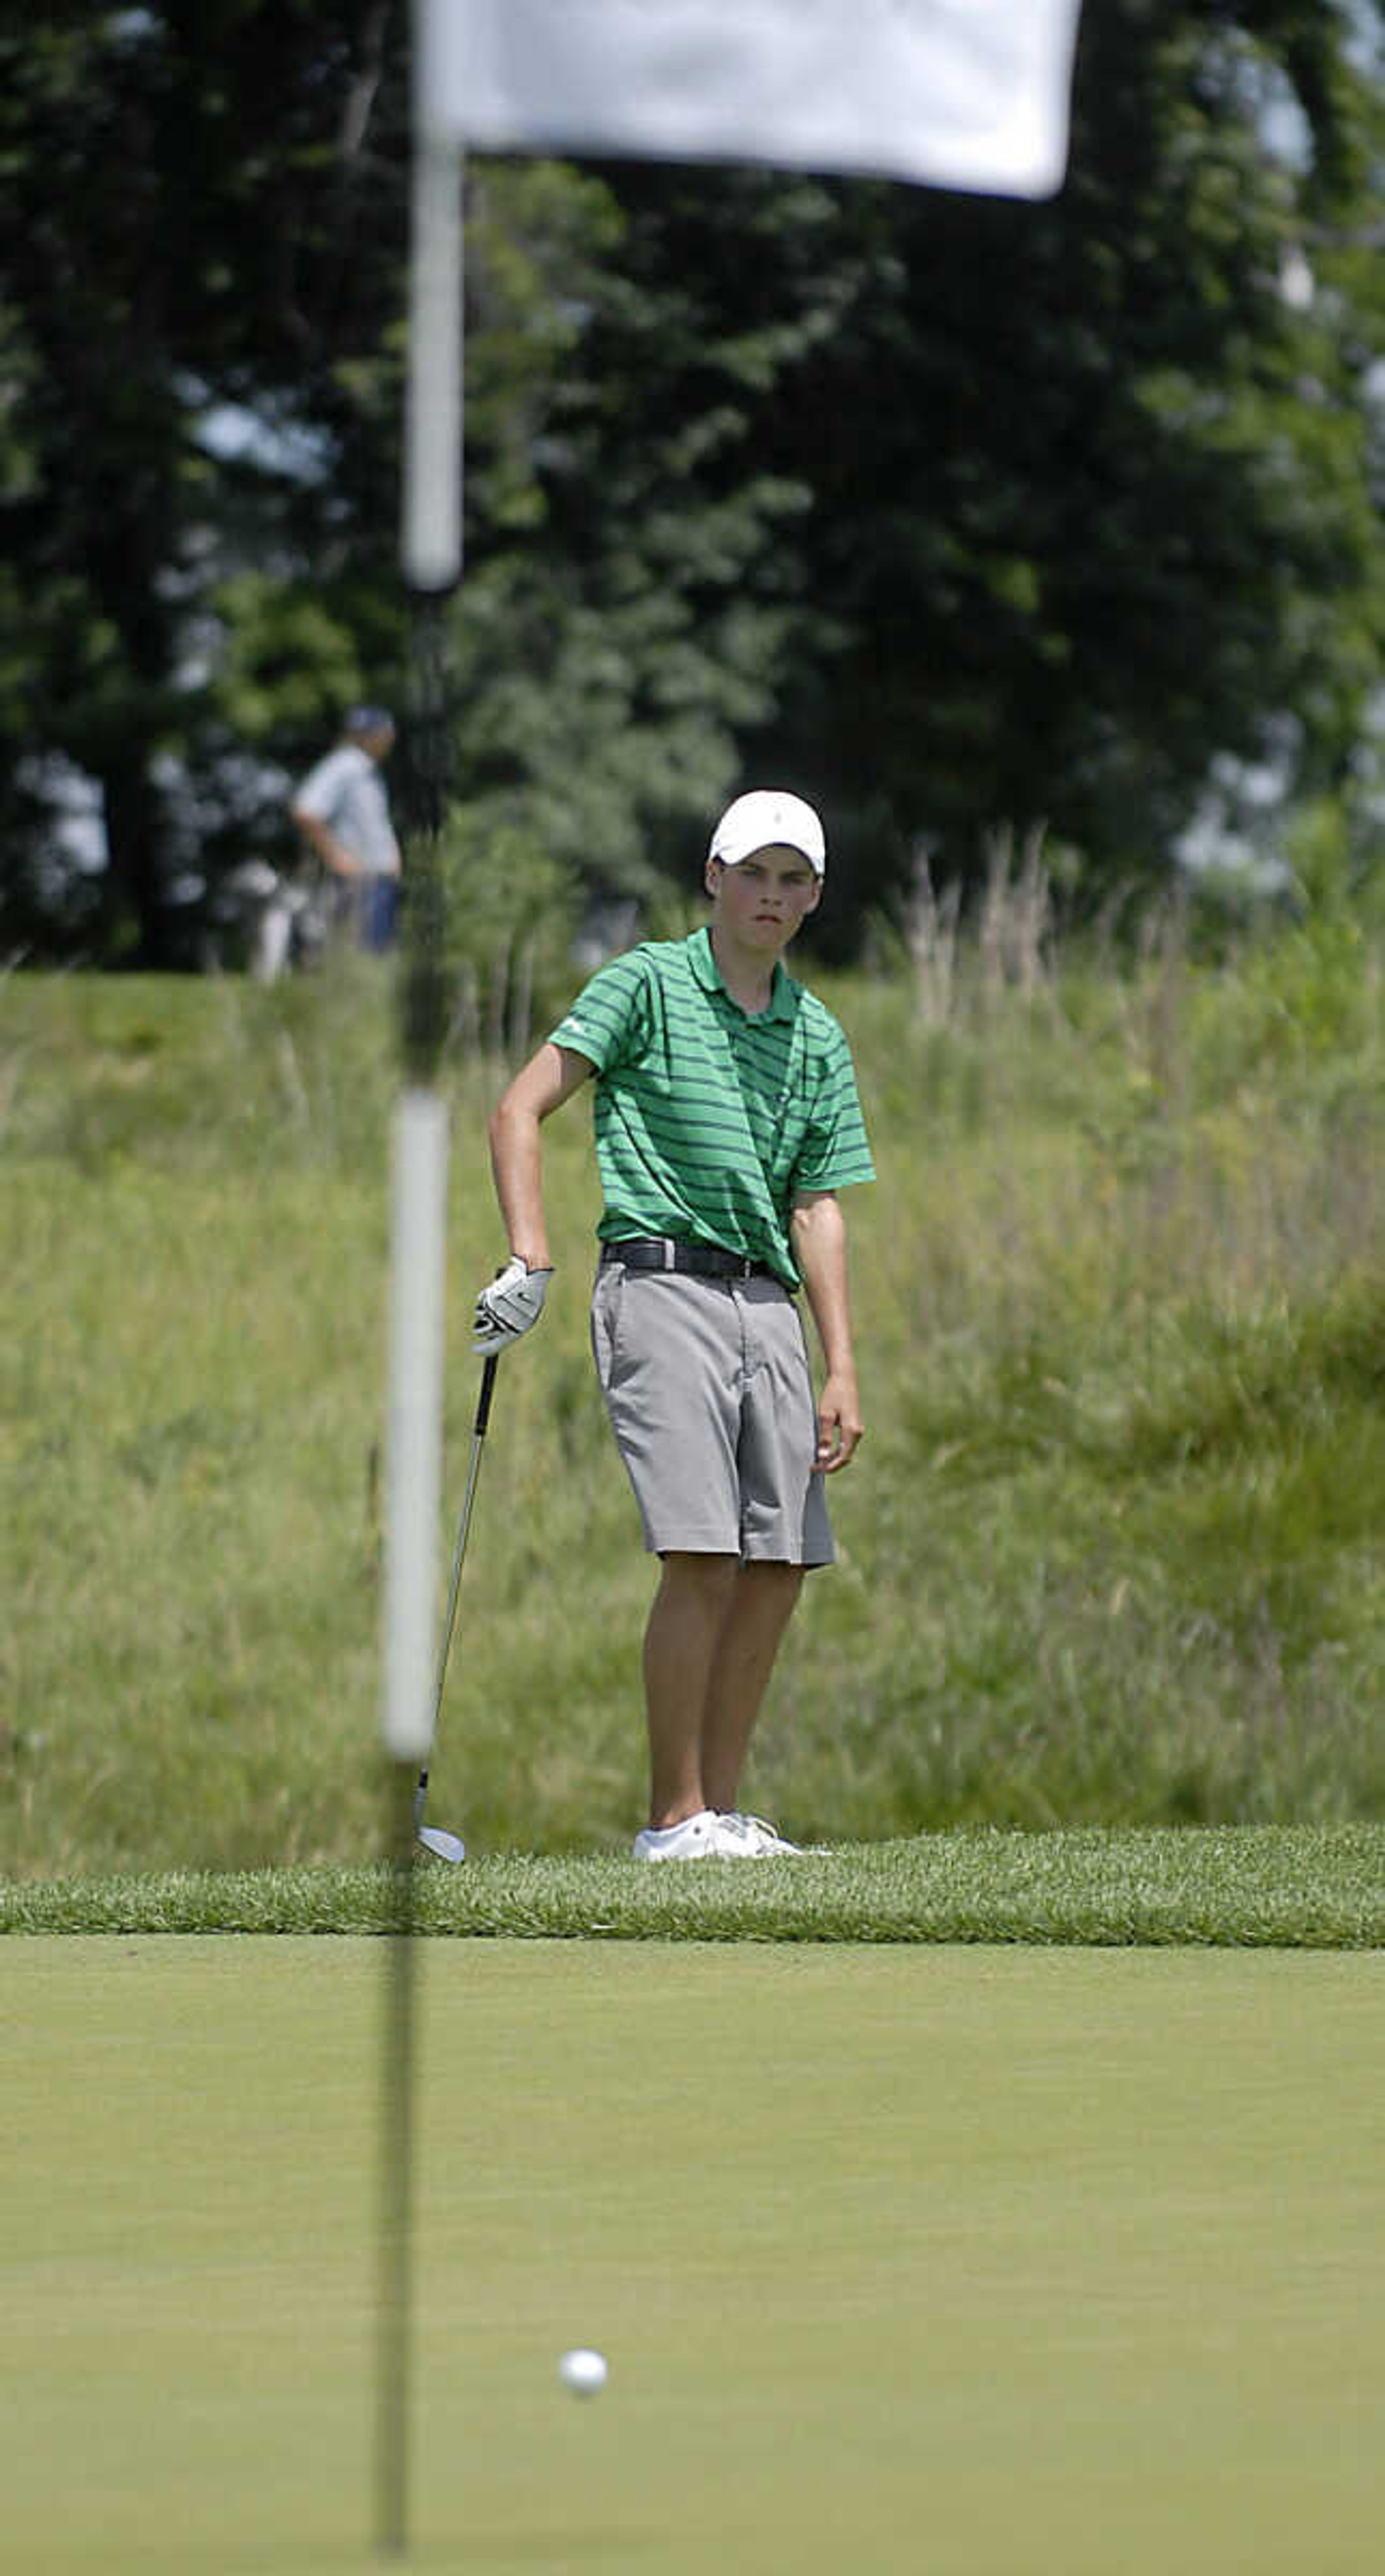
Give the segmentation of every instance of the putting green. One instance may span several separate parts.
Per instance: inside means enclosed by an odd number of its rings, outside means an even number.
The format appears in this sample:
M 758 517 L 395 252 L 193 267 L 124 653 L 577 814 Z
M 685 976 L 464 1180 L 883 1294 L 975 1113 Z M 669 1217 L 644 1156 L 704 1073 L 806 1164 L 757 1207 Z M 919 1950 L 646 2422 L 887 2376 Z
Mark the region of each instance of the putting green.
M 980 2576 L 1374 2576 L 1380 2562 L 1379 2395 L 1385 2360 L 1379 2168 L 1383 1962 L 1372 1954 L 423 1943 L 414 2564 L 432 2570 L 771 2575 L 803 2570 Z M 1 2070 L 8 2267 L 3 2358 L 6 2558 L 27 2576 L 297 2576 L 370 2564 L 377 2039 L 386 1954 L 371 1941 L 214 1938 L 11 1942 Z M 560 2351 L 590 2341 L 610 2357 L 608 2392 L 585 2404 L 558 2387 Z

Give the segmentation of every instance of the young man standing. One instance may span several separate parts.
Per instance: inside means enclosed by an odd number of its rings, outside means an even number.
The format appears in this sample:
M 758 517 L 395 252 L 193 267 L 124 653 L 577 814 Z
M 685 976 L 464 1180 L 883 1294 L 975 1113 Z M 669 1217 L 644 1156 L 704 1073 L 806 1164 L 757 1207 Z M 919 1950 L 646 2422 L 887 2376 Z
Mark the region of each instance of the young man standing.
M 643 944 L 599 971 L 501 1100 L 490 1125 L 493 1172 L 512 1259 L 477 1302 L 476 1350 L 501 1352 L 538 1320 L 553 1271 L 542 1202 L 541 1124 L 594 1075 L 597 1155 L 605 1202 L 592 1315 L 592 1344 L 609 1416 L 641 1513 L 646 1547 L 663 1561 L 642 1656 L 652 1778 L 649 1824 L 634 1840 L 637 1858 L 753 1857 L 795 1850 L 772 1826 L 738 1811 L 739 1772 L 804 1571 L 834 1558 L 823 1481 L 848 1466 L 862 1435 L 838 1189 L 874 1177 L 847 1041 L 831 1013 L 783 971 L 782 953 L 821 898 L 826 843 L 817 813 L 794 795 L 758 789 L 735 800 L 715 828 L 705 869 L 711 924 L 684 941 Z M 816 1407 L 795 1291 L 803 1285 L 826 1362 Z

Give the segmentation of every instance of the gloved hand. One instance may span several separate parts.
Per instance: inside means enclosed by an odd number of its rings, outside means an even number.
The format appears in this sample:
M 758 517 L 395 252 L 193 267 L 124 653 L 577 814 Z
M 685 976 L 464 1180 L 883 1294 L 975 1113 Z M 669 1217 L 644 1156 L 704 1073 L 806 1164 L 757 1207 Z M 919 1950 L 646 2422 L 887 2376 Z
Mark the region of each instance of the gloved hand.
M 514 1257 L 502 1273 L 481 1292 L 476 1302 L 473 1349 L 478 1355 L 490 1356 L 507 1350 L 540 1319 L 552 1269 L 528 1270 L 522 1260 Z

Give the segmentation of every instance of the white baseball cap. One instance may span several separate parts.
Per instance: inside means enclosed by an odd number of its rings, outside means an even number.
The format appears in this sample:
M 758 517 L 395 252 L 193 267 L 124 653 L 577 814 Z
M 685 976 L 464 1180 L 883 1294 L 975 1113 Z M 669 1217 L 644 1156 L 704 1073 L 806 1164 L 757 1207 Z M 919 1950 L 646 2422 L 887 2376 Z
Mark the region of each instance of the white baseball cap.
M 825 872 L 825 835 L 819 815 L 805 801 L 788 792 L 757 790 L 740 795 L 724 812 L 712 835 L 709 856 L 733 867 L 757 851 L 774 846 L 793 848 L 808 860 L 819 877 Z

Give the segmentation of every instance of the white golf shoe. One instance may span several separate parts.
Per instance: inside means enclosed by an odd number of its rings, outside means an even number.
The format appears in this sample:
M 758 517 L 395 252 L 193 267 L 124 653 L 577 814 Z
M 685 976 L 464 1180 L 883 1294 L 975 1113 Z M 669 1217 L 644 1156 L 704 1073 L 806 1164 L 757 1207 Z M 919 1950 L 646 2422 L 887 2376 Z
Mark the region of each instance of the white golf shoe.
M 704 1810 L 669 1827 L 643 1829 L 634 1839 L 633 1854 L 636 1859 L 653 1862 L 680 1861 L 739 1856 L 739 1846 L 722 1830 L 726 1821 L 711 1810 Z
M 733 1812 L 720 1814 L 716 1820 L 722 1836 L 730 1841 L 738 1856 L 749 1858 L 788 1856 L 802 1856 L 803 1849 L 782 1836 L 767 1820 L 753 1815 Z

